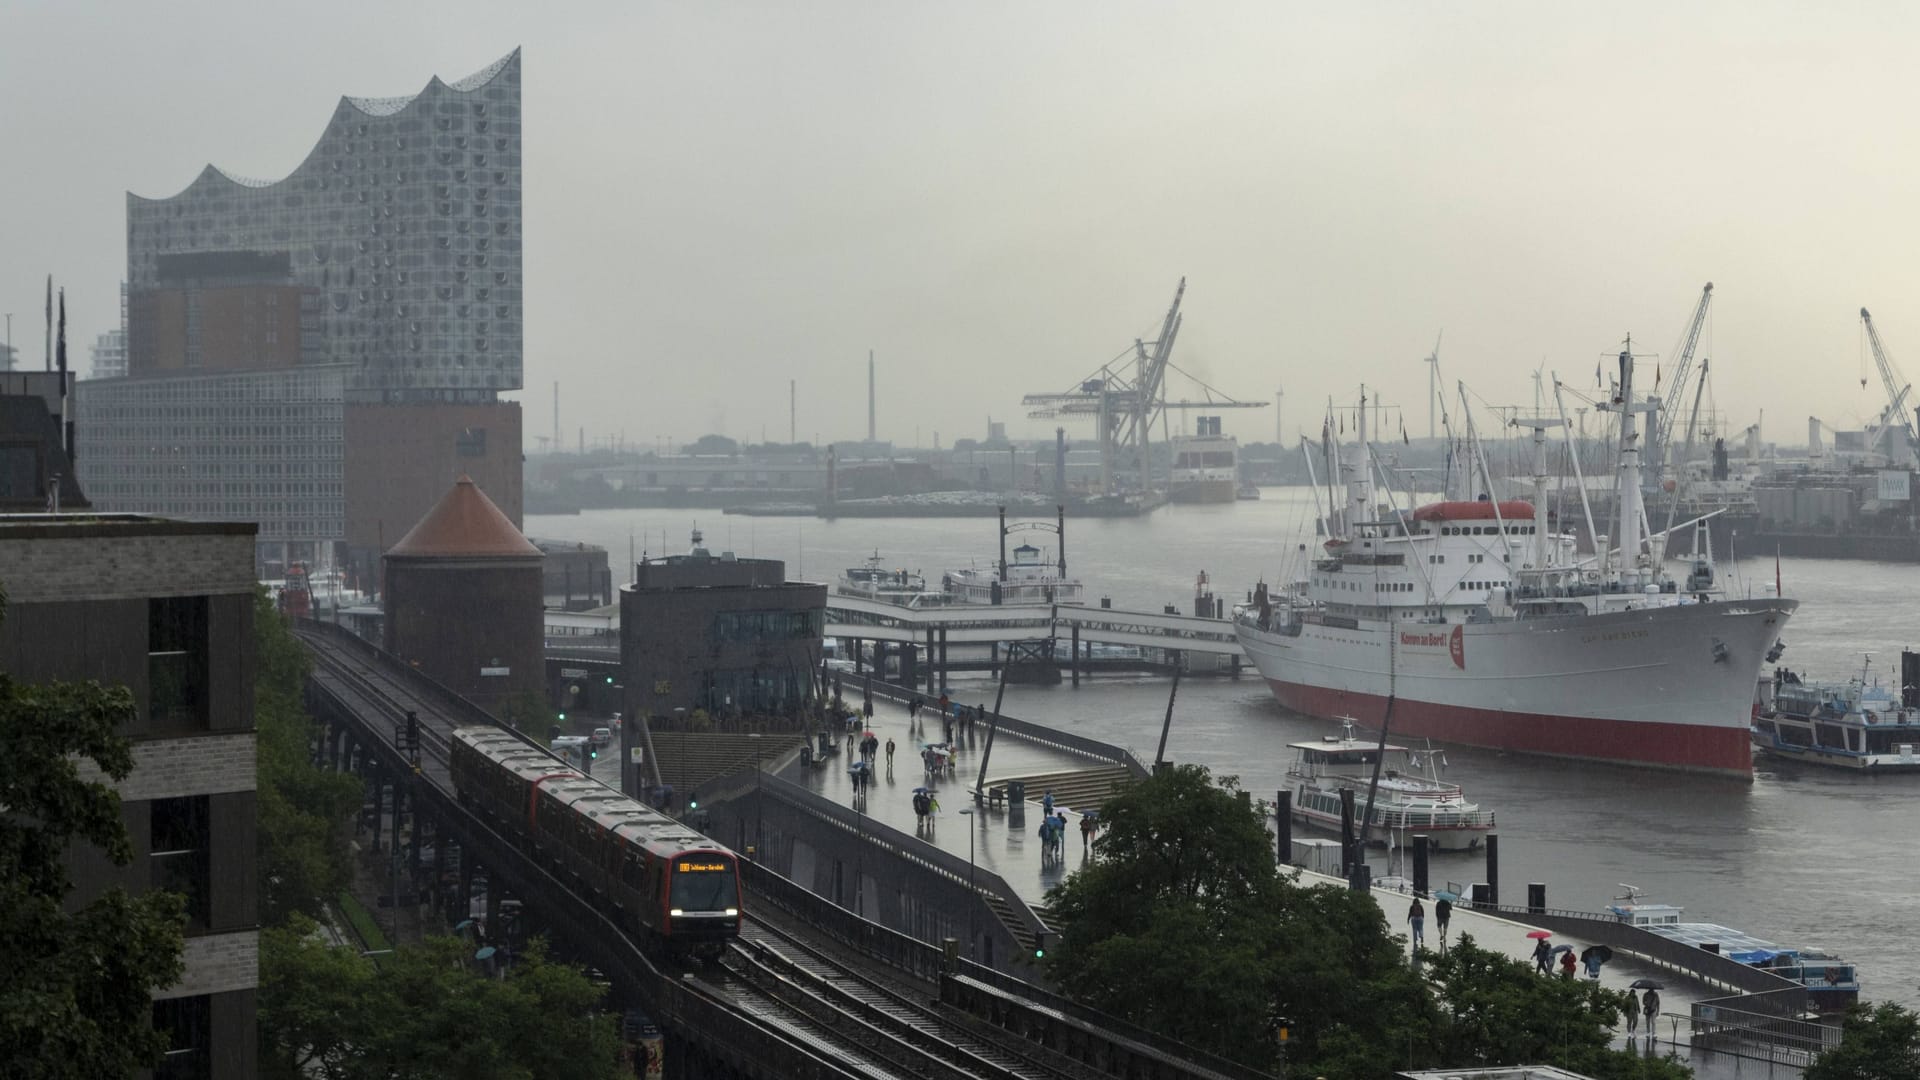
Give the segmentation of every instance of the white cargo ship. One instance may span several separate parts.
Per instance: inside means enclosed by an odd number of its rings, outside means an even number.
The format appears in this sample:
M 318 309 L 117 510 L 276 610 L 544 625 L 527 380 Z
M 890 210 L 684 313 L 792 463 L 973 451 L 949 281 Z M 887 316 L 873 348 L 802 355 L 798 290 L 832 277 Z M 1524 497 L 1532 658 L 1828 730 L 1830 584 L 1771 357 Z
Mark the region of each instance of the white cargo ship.
M 1798 602 L 1773 596 L 1726 600 L 1715 585 L 1710 546 L 1682 584 L 1666 576 L 1657 556 L 1643 547 L 1636 415 L 1646 407 L 1633 403 L 1633 357 L 1623 352 L 1613 408 L 1621 411 L 1617 497 L 1624 506 L 1617 547 L 1598 556 L 1578 558 L 1572 535 L 1548 527 L 1543 429 L 1558 421 L 1516 421 L 1535 430 L 1533 501 L 1442 501 L 1405 513 L 1376 511 L 1363 398 L 1357 442 L 1340 468 L 1347 481 L 1345 511 L 1329 523 L 1325 549 L 1300 587 L 1275 598 L 1263 586 L 1235 618 L 1240 643 L 1284 707 L 1320 718 L 1350 716 L 1400 737 L 1422 737 L 1494 749 L 1751 777 L 1750 723 L 1755 679 Z

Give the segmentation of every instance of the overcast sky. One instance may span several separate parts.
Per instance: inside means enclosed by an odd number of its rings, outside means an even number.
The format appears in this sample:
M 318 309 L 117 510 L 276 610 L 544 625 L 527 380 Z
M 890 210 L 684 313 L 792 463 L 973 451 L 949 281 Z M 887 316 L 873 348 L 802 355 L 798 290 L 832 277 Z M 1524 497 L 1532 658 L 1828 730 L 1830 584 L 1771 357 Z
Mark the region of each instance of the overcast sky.
M 788 379 L 799 380 L 800 438 L 864 435 L 866 350 L 879 356 L 880 436 L 905 444 L 983 435 L 989 413 L 1017 434 L 1049 434 L 1053 422 L 1026 419 L 1021 393 L 1062 389 L 1156 329 L 1180 277 L 1190 282 L 1175 362 L 1235 396 L 1268 401 L 1284 387 L 1287 437 L 1366 381 L 1406 408 L 1412 434 L 1426 433 L 1426 355 L 1441 329 L 1443 372 L 1492 402 L 1530 402 L 1536 366 L 1591 391 L 1595 362 L 1630 331 L 1641 350 L 1670 353 L 1706 281 L 1715 281 L 1712 398 L 1736 431 L 1764 415 L 1768 438 L 1803 443 L 1808 413 L 1854 428 L 1886 402 L 1864 355 L 1857 309 L 1869 306 L 1894 357 L 1920 374 L 1920 126 L 1915 126 L 1917 15 L 1912 5 L 1624 4 L 789 3 L 575 4 L 15 3 L 0 18 L 0 311 L 12 311 L 14 343 L 37 363 L 44 274 L 67 286 L 76 367 L 94 335 L 113 325 L 125 258 L 125 193 L 177 193 L 210 161 L 242 176 L 282 177 L 304 159 L 341 95 L 402 96 L 524 48 L 526 444 L 550 431 L 556 378 L 566 436 L 687 439 L 707 431 L 785 439 Z M 1246 439 L 1272 439 L 1273 409 L 1227 414 L 1226 429 Z

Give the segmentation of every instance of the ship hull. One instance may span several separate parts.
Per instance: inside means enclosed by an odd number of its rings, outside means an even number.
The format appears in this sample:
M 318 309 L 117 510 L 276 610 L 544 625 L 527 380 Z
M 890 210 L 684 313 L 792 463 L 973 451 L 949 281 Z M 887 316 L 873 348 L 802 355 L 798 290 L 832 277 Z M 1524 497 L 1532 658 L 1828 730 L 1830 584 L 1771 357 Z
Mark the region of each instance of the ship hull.
M 1765 655 L 1797 604 L 1772 598 L 1756 601 L 1726 601 L 1568 618 L 1447 625 L 1361 621 L 1351 628 L 1307 623 L 1296 636 L 1237 623 L 1242 645 L 1283 706 L 1313 717 L 1347 717 L 1378 726 L 1392 701 L 1391 730 L 1395 736 L 1421 737 L 1500 750 L 1751 778 L 1751 687 Z
M 1201 480 L 1176 480 L 1169 486 L 1168 497 L 1170 502 L 1184 504 L 1217 503 L 1230 503 L 1236 501 L 1236 485 L 1232 479 Z

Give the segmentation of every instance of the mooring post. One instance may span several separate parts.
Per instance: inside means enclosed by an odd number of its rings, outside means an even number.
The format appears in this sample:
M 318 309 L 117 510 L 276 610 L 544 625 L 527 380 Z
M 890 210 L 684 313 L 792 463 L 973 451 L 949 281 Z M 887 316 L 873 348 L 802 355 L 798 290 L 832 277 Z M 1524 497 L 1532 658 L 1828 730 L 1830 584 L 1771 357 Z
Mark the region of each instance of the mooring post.
M 1498 840 L 1497 835 L 1490 833 L 1486 838 L 1486 873 L 1489 897 L 1488 903 L 1497 907 L 1499 903 L 1499 873 Z
M 1292 841 L 1291 794 L 1289 790 L 1282 789 L 1277 792 L 1276 805 L 1276 844 L 1278 861 L 1282 866 L 1292 863 Z
M 1430 837 L 1426 834 L 1416 834 L 1413 838 L 1413 889 L 1416 896 L 1424 898 L 1429 894 L 1429 865 Z

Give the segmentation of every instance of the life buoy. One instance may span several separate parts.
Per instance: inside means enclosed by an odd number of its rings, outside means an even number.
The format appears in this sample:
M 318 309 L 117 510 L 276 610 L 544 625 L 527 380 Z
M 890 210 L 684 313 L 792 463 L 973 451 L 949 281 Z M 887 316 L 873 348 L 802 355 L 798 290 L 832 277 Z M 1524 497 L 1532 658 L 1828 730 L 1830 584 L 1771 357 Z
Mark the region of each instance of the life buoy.
M 1877 724 L 1879 717 L 1873 710 L 1863 710 L 1863 716 L 1866 724 Z

